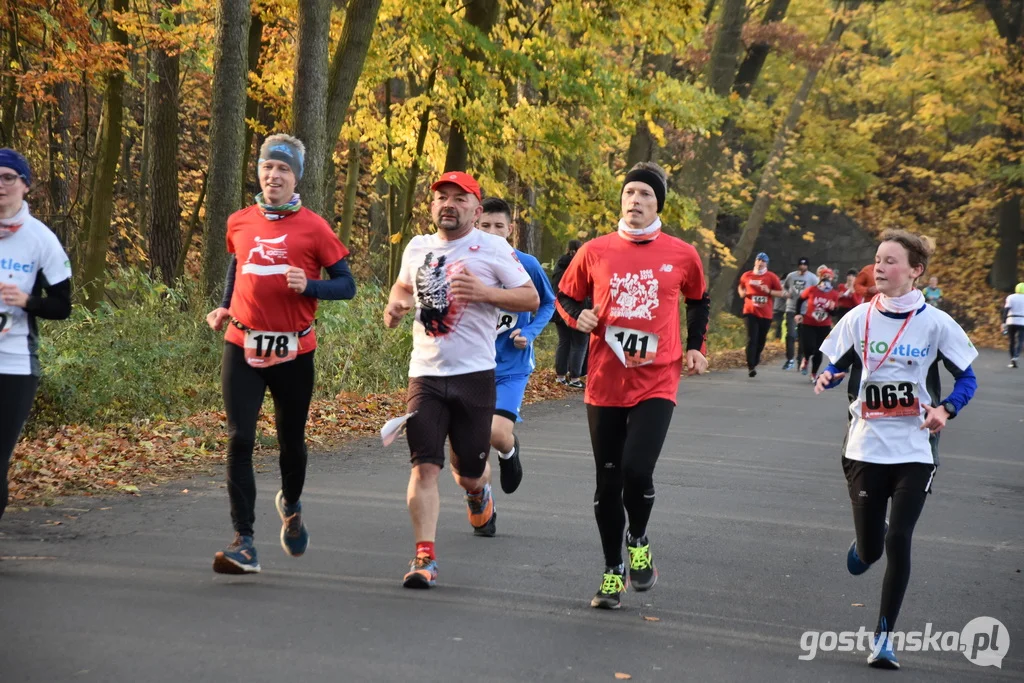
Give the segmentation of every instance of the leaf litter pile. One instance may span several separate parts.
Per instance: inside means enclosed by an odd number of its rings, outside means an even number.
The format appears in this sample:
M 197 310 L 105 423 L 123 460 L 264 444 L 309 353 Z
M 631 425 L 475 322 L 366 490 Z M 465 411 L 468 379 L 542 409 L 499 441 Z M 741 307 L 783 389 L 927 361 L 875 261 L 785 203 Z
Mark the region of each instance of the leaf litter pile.
M 225 461 L 227 438 L 224 411 L 207 411 L 174 421 L 141 421 L 129 424 L 96 427 L 77 425 L 43 428 L 18 443 L 10 469 L 10 508 L 49 503 L 59 496 L 105 494 L 120 492 L 137 495 L 142 489 L 201 472 L 210 473 Z M 405 413 L 406 405 L 405 391 L 388 394 L 369 395 L 341 394 L 331 400 L 314 401 L 310 408 L 307 437 L 311 450 L 323 452 L 338 447 L 347 440 L 377 435 L 385 421 Z M 556 384 L 553 370 L 536 371 L 526 390 L 525 404 L 562 399 L 583 393 Z M 257 451 L 273 452 L 277 447 L 272 410 L 264 410 L 258 423 L 256 445 Z M 740 349 L 719 352 L 710 359 L 713 369 L 743 367 L 745 353 Z M 771 345 L 765 349 L 764 360 L 771 360 L 780 350 Z

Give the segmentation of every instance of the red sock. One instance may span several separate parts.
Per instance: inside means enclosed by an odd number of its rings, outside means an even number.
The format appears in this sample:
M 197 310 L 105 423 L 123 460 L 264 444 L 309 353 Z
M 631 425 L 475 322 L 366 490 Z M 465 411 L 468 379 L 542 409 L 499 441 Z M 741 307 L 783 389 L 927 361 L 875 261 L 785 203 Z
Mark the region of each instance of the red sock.
M 435 543 L 432 541 L 419 541 L 416 545 L 416 555 L 427 554 L 431 560 L 436 559 L 435 552 Z

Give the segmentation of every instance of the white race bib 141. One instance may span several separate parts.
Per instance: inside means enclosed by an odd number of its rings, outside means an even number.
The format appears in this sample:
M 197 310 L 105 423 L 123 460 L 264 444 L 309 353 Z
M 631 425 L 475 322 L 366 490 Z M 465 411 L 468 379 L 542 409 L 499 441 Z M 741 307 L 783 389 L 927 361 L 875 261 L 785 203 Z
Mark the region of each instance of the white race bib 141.
M 637 367 L 653 363 L 657 353 L 658 335 L 651 332 L 645 332 L 623 327 L 607 326 L 605 334 L 605 340 L 625 367 L 630 368 Z

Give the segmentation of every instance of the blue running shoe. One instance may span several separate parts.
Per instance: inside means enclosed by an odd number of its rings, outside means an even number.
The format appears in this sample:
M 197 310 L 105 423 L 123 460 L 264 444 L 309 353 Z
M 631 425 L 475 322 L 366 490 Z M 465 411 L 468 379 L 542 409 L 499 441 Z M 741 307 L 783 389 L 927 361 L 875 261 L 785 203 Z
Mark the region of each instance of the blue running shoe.
M 792 370 L 795 364 L 795 360 L 791 359 L 785 362 L 782 368 L 785 371 Z
M 282 547 L 287 554 L 293 557 L 301 556 L 308 548 L 309 542 L 309 534 L 302 520 L 301 511 L 301 502 L 297 502 L 293 505 L 287 505 L 284 500 L 283 491 L 279 491 L 275 500 L 276 508 L 282 521 L 282 528 L 280 538 Z
M 881 621 L 883 631 L 873 637 L 872 651 L 866 660 L 870 667 L 883 669 L 898 670 L 900 666 L 894 652 L 892 641 L 886 627 L 886 621 L 883 617 Z
M 236 533 L 234 541 L 224 550 L 216 553 L 213 564 L 213 570 L 218 573 L 239 575 L 240 574 L 259 573 L 261 570 L 252 536 L 244 536 Z
M 856 549 L 856 539 L 855 537 L 848 550 L 847 559 L 847 567 L 849 572 L 853 575 L 860 575 L 867 571 L 871 565 L 863 561 L 859 556 Z M 886 519 L 883 535 L 887 535 L 889 524 Z
M 410 570 L 405 575 L 403 579 L 403 586 L 407 588 L 418 589 L 426 589 L 435 586 L 438 572 L 438 567 L 437 562 L 428 555 L 424 553 L 418 554 L 410 564 Z

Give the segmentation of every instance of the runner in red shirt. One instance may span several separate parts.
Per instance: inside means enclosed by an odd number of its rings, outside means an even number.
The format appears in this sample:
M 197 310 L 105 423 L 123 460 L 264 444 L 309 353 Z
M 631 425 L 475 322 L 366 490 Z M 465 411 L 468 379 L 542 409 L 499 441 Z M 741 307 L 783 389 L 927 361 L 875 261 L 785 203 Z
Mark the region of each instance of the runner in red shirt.
M 605 558 L 605 568 L 601 587 L 590 604 L 596 608 L 617 609 L 626 584 L 622 555 L 623 533 L 628 516 L 629 581 L 638 592 L 650 589 L 658 579 L 647 536 L 647 526 L 654 503 L 653 472 L 670 424 L 684 361 L 689 373 L 705 373 L 708 364 L 703 353 L 710 307 L 700 258 L 692 245 L 662 233 L 660 217 L 667 189 L 665 172 L 656 164 L 640 163 L 626 175 L 621 196 L 622 215 L 617 232 L 591 240 L 580 249 L 559 282 L 558 306 L 567 324 L 591 335 L 588 381 L 585 396 L 597 477 L 595 512 Z M 680 337 L 679 298 L 687 300 L 687 332 L 685 357 Z M 593 308 L 582 307 L 588 296 L 593 302 Z
M 855 283 L 858 272 L 856 269 L 849 269 L 846 274 L 846 281 L 838 285 L 837 290 L 839 298 L 833 316 L 833 321 L 837 322 L 851 310 L 864 301 L 863 297 L 856 292 Z
M 744 298 L 743 314 L 746 321 L 748 339 L 746 349 L 746 355 L 749 377 L 755 377 L 757 373 L 756 368 L 760 363 L 761 356 L 771 326 L 773 305 L 772 297 L 780 297 L 784 295 L 782 284 L 777 275 L 768 270 L 769 256 L 762 251 L 755 258 L 754 268 L 742 274 L 739 281 L 738 290 L 739 295 Z
M 261 571 L 253 541 L 256 490 L 252 459 L 257 421 L 267 388 L 274 399 L 283 485 L 274 502 L 282 520 L 281 545 L 289 556 L 303 555 L 310 539 L 302 519 L 300 498 L 306 475 L 305 427 L 314 384 L 314 352 L 317 342 L 313 325 L 319 299 L 352 299 L 356 286 L 344 257 L 349 253 L 324 219 L 302 206 L 295 188 L 302 175 L 305 147 L 292 135 L 269 135 L 261 149 L 258 170 L 261 191 L 254 205 L 230 215 L 227 226 L 227 250 L 231 255 L 222 305 L 208 314 L 206 321 L 217 332 L 228 322 L 222 367 L 222 382 L 229 433 L 227 481 L 235 539 L 224 551 L 216 553 L 213 568 L 218 573 L 243 574 Z M 331 280 L 320 280 L 321 267 L 326 269 Z
M 833 288 L 834 271 L 825 267 L 818 272 L 819 282 L 803 291 L 800 296 L 801 300 L 806 302 L 806 314 L 797 316 L 803 336 L 801 344 L 805 359 L 811 359 L 811 383 L 815 382 L 822 360 L 821 345 L 828 336 L 832 328 L 831 312 L 835 309 L 839 300 L 839 292 Z

